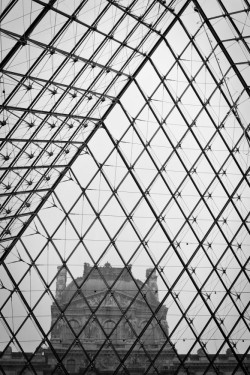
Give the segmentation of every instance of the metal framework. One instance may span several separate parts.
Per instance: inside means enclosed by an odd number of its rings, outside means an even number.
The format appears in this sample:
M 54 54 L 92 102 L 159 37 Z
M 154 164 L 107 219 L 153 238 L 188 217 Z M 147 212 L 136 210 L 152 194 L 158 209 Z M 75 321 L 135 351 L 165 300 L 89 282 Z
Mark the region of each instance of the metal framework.
M 146 298 L 137 282 L 143 269 L 150 267 L 158 273 L 161 306 L 166 304 L 169 309 L 170 336 L 165 339 L 173 346 L 181 368 L 188 370 L 188 356 L 201 347 L 208 360 L 206 372 L 220 373 L 215 360 L 230 347 L 235 359 L 233 374 L 240 370 L 246 373 L 245 361 L 249 348 L 249 209 L 250 205 L 249 164 L 250 4 L 248 0 L 43 0 L 5 0 L 1 2 L 0 125 L 1 149 L 0 154 L 1 240 L 0 245 L 1 269 L 0 310 L 0 349 L 4 353 L 10 344 L 20 351 L 30 368 L 36 373 L 32 364 L 38 349 L 45 345 L 51 349 L 63 372 L 67 374 L 63 361 L 50 341 L 50 304 L 56 301 L 54 291 L 58 265 L 66 268 L 71 281 L 75 282 L 85 261 L 97 266 L 108 262 L 128 268 L 133 265 L 138 293 Z M 120 357 L 103 329 L 107 339 L 93 358 L 89 358 L 89 368 L 93 367 L 98 354 L 108 341 L 120 364 L 114 371 L 128 373 L 125 362 L 158 312 L 152 310 L 152 318 L 138 336 L 124 358 Z M 152 358 L 142 346 L 151 363 L 145 372 L 159 373 Z M 113 291 L 105 280 L 107 286 L 106 295 Z M 120 307 L 124 319 L 130 307 L 125 311 Z M 73 334 L 78 337 L 68 322 Z

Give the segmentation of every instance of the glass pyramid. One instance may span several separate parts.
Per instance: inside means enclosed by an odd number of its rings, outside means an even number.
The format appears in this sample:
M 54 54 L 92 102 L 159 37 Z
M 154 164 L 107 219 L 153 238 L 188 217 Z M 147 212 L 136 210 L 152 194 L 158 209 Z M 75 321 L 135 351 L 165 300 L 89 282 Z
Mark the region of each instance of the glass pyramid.
M 113 373 L 131 373 L 127 361 L 137 344 L 148 358 L 143 373 L 160 374 L 157 360 L 168 346 L 175 353 L 176 373 L 188 370 L 190 356 L 199 349 L 207 362 L 205 373 L 219 373 L 217 359 L 229 350 L 232 354 L 232 374 L 247 373 L 246 362 L 249 349 L 249 276 L 249 218 L 250 196 L 249 168 L 250 20 L 250 4 L 248 0 L 49 0 L 3 0 L 0 5 L 1 20 L 0 107 L 1 166 L 0 189 L 1 202 L 0 283 L 0 351 L 5 355 L 11 347 L 22 356 L 21 374 L 28 367 L 36 374 L 34 363 L 41 349 L 49 350 L 57 365 L 51 373 L 71 373 L 64 360 L 76 346 L 88 357 L 83 374 L 94 368 L 98 358 L 108 345 L 114 356 Z M 99 305 L 89 310 L 89 322 L 95 319 L 103 334 L 100 350 L 89 356 L 80 338 L 77 326 L 70 323 L 66 315 L 71 302 L 80 292 L 89 278 L 82 278 L 84 263 L 89 265 L 89 276 L 96 271 L 103 283 L 104 299 L 112 294 L 126 271 L 135 285 L 134 296 L 126 310 L 116 301 L 122 320 L 129 321 L 129 314 L 137 297 L 144 301 L 150 314 L 142 329 L 137 332 L 129 322 L 127 328 L 133 331 L 133 343 L 120 356 L 112 339 L 119 323 L 103 325 L 98 320 Z M 73 340 L 62 356 L 53 338 L 53 327 L 63 320 Z M 154 323 L 160 326 L 164 340 L 153 356 L 142 343 Z M 56 291 L 58 281 L 63 274 L 67 285 L 75 286 L 67 305 L 60 305 Z M 153 275 L 157 276 L 158 307 L 153 309 L 144 290 Z M 111 283 L 102 271 L 105 264 L 120 270 Z M 168 333 L 159 322 L 158 312 L 167 308 Z M 51 306 L 57 307 L 57 319 L 51 323 Z M 5 370 L 0 361 L 0 372 Z

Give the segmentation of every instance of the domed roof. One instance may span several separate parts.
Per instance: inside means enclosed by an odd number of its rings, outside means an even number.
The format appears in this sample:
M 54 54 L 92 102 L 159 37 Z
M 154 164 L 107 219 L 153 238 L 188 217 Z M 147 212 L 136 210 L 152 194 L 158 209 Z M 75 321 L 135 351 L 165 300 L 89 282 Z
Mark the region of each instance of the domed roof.
M 84 263 L 84 272 L 83 277 L 79 277 L 70 283 L 65 289 L 62 294 L 61 303 L 67 303 L 71 299 L 74 294 L 77 299 L 76 291 L 80 289 L 84 296 L 87 297 L 94 294 L 107 291 L 108 286 L 112 286 L 112 291 L 115 292 L 124 294 L 133 298 L 137 294 L 137 300 L 144 301 L 146 296 L 148 302 L 152 305 L 158 305 L 159 303 L 156 297 L 147 284 L 146 283 L 139 294 L 138 291 L 138 287 L 141 288 L 143 284 L 142 281 L 133 278 L 130 265 L 128 268 L 113 268 L 108 262 L 103 267 L 93 268 L 88 263 Z

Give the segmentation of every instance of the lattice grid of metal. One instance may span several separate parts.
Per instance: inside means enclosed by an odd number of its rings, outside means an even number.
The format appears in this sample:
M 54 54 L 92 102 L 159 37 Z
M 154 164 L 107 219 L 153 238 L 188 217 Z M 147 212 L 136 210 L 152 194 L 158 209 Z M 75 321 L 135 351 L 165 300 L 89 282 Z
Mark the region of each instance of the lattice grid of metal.
M 21 373 L 28 367 L 37 374 L 33 362 L 41 347 L 48 347 L 58 364 L 51 373 L 69 373 L 64 361 L 77 344 L 87 359 L 85 372 L 94 368 L 100 354 L 108 344 L 117 361 L 114 372 L 130 373 L 126 362 L 137 344 L 149 359 L 144 373 L 160 374 L 156 361 L 167 344 L 171 346 L 179 363 L 177 373 L 181 368 L 188 370 L 188 356 L 201 348 L 207 360 L 206 372 L 220 373 L 216 361 L 219 355 L 230 349 L 234 358 L 233 373 L 246 372 L 245 362 L 249 347 L 249 213 L 250 201 L 249 178 L 249 159 L 250 7 L 248 0 L 49 0 L 2 0 L 1 5 L 0 135 L 1 139 L 0 164 L 1 228 L 0 349 L 4 354 L 9 346 L 23 354 L 24 364 Z M 90 263 L 96 271 L 106 263 L 128 270 L 138 290 L 126 310 L 115 300 L 123 318 L 129 322 L 127 315 L 138 295 L 144 299 L 152 316 L 141 330 L 134 332 L 134 343 L 122 357 L 111 338 L 120 321 L 105 331 L 97 316 L 101 302 L 95 308 L 89 307 L 91 313 L 80 333 L 74 327 L 67 318 L 67 310 L 86 280 L 79 286 L 77 279 L 82 273 L 83 263 Z M 143 341 L 143 336 L 151 324 L 157 324 L 165 332 L 144 291 L 149 276 L 145 279 L 145 270 L 149 268 L 158 275 L 159 308 L 167 305 L 169 330 L 159 351 L 152 357 Z M 80 334 L 95 317 L 103 338 L 96 353 L 90 356 L 80 338 Z M 52 329 L 62 319 L 73 336 L 72 343 L 61 357 L 51 339 Z M 61 307 L 55 295 L 56 281 L 61 269 L 67 270 L 67 284 L 75 284 L 75 291 L 66 306 Z M 112 295 L 121 275 L 110 285 L 100 271 L 100 276 L 106 285 L 105 296 Z M 51 327 L 50 307 L 53 302 L 61 313 Z

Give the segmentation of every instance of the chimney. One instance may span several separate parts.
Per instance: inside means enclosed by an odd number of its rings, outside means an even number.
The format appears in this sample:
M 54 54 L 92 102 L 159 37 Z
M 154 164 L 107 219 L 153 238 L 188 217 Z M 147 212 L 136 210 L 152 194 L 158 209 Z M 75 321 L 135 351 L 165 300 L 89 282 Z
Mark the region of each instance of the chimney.
M 146 277 L 148 286 L 151 291 L 155 296 L 157 300 L 158 301 L 159 301 L 158 290 L 157 279 L 156 270 L 152 268 L 146 270 Z
M 67 271 L 63 266 L 58 266 L 57 269 L 58 275 L 57 273 L 56 286 L 56 298 L 57 300 L 61 300 L 62 294 L 66 287 Z
M 84 276 L 86 277 L 90 271 L 91 267 L 92 268 L 89 263 L 85 262 L 84 264 L 84 268 L 83 275 Z

